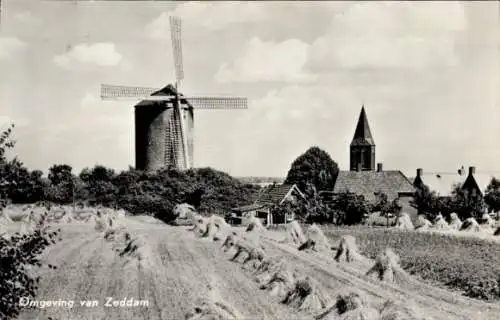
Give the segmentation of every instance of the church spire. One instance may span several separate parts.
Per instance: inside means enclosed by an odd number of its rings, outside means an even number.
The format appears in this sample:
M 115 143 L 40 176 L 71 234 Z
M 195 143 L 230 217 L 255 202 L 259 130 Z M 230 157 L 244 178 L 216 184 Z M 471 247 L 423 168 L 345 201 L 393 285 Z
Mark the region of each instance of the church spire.
M 375 143 L 371 133 L 367 118 L 365 109 L 363 104 L 361 111 L 358 121 L 353 139 L 350 146 L 375 146 Z
M 365 109 L 363 104 L 356 128 L 353 139 L 350 145 L 350 171 L 375 171 L 375 143 L 370 130 Z

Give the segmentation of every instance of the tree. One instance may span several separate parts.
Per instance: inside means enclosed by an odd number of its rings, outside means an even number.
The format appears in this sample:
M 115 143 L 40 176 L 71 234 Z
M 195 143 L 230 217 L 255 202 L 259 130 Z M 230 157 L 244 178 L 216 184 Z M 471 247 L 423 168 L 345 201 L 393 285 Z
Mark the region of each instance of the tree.
M 381 191 L 377 193 L 377 199 L 375 203 L 370 210 L 373 212 L 378 211 L 382 217 L 386 217 L 387 221 L 387 226 L 389 226 L 389 220 L 392 216 L 401 213 L 402 207 L 399 202 L 399 198 L 396 198 L 391 201 L 390 202 L 386 194 Z
M 14 148 L 15 144 L 15 142 L 11 137 L 12 133 L 15 126 L 16 125 L 12 124 L 9 127 L 0 134 L 0 163 L 4 163 L 7 162 L 6 153 L 8 150 Z
M 304 201 L 286 201 L 281 204 L 277 204 L 270 206 L 269 210 L 274 216 L 273 223 L 285 223 L 286 216 L 293 216 L 295 220 L 299 220 L 305 222 L 306 220 L 307 210 L 306 205 Z
M 74 199 L 75 191 L 75 178 L 72 172 L 72 168 L 70 165 L 62 164 L 57 164 L 59 165 L 54 165 L 49 168 L 48 179 L 50 184 L 46 190 L 45 195 L 48 200 L 61 204 L 65 204 L 72 203 Z
M 402 205 L 400 203 L 399 198 L 395 198 L 382 209 L 382 213 L 386 215 L 386 216 L 391 215 L 398 215 L 400 214 L 402 209 Z
M 12 124 L 0 134 L 0 187 L 1 191 L 0 198 L 1 202 L 1 207 L 3 207 L 7 201 L 10 187 L 13 182 L 9 178 L 6 174 L 6 166 L 8 163 L 6 155 L 6 152 L 14 147 L 15 143 L 11 138 L 12 131 L 14 127 L 14 124 Z
M 202 198 L 205 192 L 202 187 L 196 187 L 194 191 L 188 193 L 185 198 L 185 202 L 193 206 L 194 208 L 199 209 L 201 205 Z
M 418 214 L 422 214 L 426 216 L 425 217 L 431 221 L 435 220 L 434 219 L 440 211 L 440 205 L 438 197 L 436 192 L 431 190 L 427 185 L 422 185 L 417 188 L 414 196 L 410 203 L 411 206 L 418 210 Z
M 293 162 L 285 180 L 285 183 L 290 184 L 295 184 L 309 196 L 313 196 L 308 191 L 308 185 L 314 186 L 318 191 L 333 190 L 338 173 L 339 170 L 336 162 L 332 160 L 329 154 L 318 147 L 315 146 L 310 148 L 296 159 Z
M 334 200 L 333 207 L 336 213 L 335 219 L 337 224 L 353 225 L 361 223 L 371 210 L 370 205 L 365 199 L 363 195 L 357 195 L 347 191 L 336 196 Z
M 60 164 L 58 165 L 54 165 L 49 168 L 48 178 L 52 185 L 58 185 L 64 183 L 69 183 L 72 179 L 73 176 L 72 171 L 72 167 L 69 165 L 64 164 Z
M 457 213 L 461 220 L 471 217 L 475 218 L 476 220 L 481 219 L 484 212 L 485 207 L 485 203 L 483 197 L 479 194 L 471 194 L 466 190 L 462 189 L 461 184 L 455 184 L 453 187 L 451 199 L 449 203 L 450 209 Z
M 488 185 L 485 193 L 484 200 L 489 209 L 495 212 L 496 212 L 500 211 L 500 179 L 493 177 L 489 184 Z
M 84 168 L 81 172 L 78 179 L 74 181 L 80 180 L 84 182 L 86 186 L 87 201 L 92 205 L 100 204 L 109 207 L 114 207 L 117 203 L 117 195 L 118 187 L 113 183 L 116 175 L 114 171 L 101 165 L 95 165 L 93 169 Z
M 7 151 L 15 146 L 15 142 L 11 138 L 14 126 L 13 124 L 0 134 L 0 195 L 5 201 L 8 199 L 13 202 L 18 203 L 30 203 L 40 201 L 43 197 L 43 188 L 42 175 L 41 171 L 36 171 L 30 172 L 17 157 L 9 160 L 6 155 Z
M 41 201 L 44 197 L 42 173 L 39 171 L 34 171 L 30 173 L 28 169 L 23 166 L 23 164 L 16 159 L 14 159 L 1 165 L 0 166 L 0 174 L 6 183 L 6 187 L 4 189 L 4 195 L 15 203 L 31 203 Z

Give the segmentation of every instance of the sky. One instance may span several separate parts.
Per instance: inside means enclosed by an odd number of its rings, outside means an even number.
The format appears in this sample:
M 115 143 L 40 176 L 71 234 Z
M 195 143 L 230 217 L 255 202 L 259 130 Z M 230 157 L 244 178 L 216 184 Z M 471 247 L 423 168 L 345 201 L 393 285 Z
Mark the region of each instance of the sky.
M 461 166 L 476 166 L 478 172 L 500 170 L 500 30 L 499 4 L 495 1 L 477 2 L 255 2 L 79 1 L 3 0 L 0 37 L 0 128 L 15 122 L 16 155 L 30 168 L 46 170 L 54 163 L 72 164 L 75 172 L 99 163 L 122 171 L 135 162 L 133 101 L 103 102 L 99 96 L 100 84 L 162 87 L 175 80 L 168 20 L 169 15 L 181 16 L 183 25 L 184 95 L 245 96 L 249 102 L 248 110 L 195 110 L 195 166 L 210 166 L 237 176 L 285 176 L 293 160 L 312 146 L 318 146 L 328 152 L 344 171 L 349 169 L 349 148 L 361 107 L 364 103 L 376 146 L 376 162 L 382 162 L 386 170 L 395 169 L 414 177 L 416 168 L 437 172 L 454 172 Z

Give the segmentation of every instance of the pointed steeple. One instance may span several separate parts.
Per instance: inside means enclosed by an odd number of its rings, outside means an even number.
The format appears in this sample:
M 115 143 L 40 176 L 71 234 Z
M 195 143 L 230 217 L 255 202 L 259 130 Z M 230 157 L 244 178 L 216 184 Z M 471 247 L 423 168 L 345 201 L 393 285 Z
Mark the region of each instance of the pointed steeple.
M 358 121 L 353 139 L 350 146 L 375 146 L 375 143 L 371 133 L 367 118 L 365 109 L 363 104 L 361 111 Z

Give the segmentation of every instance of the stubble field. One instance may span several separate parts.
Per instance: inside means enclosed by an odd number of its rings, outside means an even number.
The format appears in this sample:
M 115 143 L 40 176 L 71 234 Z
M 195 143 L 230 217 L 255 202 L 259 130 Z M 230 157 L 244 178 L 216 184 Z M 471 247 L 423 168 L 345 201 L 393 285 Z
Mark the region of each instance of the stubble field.
M 36 301 L 74 301 L 73 306 L 64 305 L 33 308 L 22 313 L 20 319 L 203 319 L 476 319 L 497 319 L 500 314 L 500 303 L 468 298 L 459 293 L 432 286 L 406 272 L 409 259 L 405 254 L 406 244 L 392 241 L 392 236 L 386 235 L 387 243 L 382 244 L 368 235 L 350 230 L 326 230 L 328 244 L 322 242 L 321 236 L 311 230 L 294 229 L 297 225 L 283 231 L 269 231 L 257 225 L 251 230 L 230 227 L 217 219 L 194 217 L 195 228 L 167 226 L 150 217 L 131 217 L 109 210 L 99 219 L 94 218 L 95 209 L 85 215 L 65 207 L 52 224 L 61 230 L 62 240 L 45 251 L 44 260 L 57 266 L 57 270 L 45 269 L 36 271 L 42 278 Z M 27 220 L 18 219 L 7 226 L 8 232 L 22 229 Z M 391 246 L 401 257 L 401 268 L 390 252 L 380 256 L 386 246 Z M 315 246 L 297 248 L 308 239 L 315 239 Z M 353 235 L 360 248 L 359 253 L 346 234 Z M 416 256 L 425 254 L 417 249 L 422 243 L 410 242 L 416 248 Z M 452 250 L 454 243 L 445 241 L 443 246 Z M 366 275 L 370 269 L 374 275 Z

